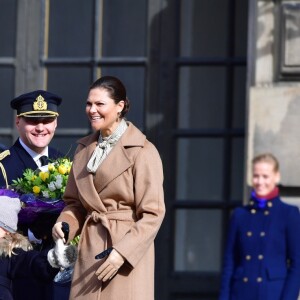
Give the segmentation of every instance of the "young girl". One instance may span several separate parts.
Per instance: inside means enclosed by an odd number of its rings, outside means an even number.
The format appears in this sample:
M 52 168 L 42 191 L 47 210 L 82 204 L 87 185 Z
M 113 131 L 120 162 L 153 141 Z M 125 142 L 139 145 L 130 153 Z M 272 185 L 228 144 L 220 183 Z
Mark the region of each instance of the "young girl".
M 40 252 L 32 250 L 32 246 L 26 237 L 16 232 L 18 219 L 18 214 L 21 208 L 20 200 L 12 193 L 7 196 L 0 196 L 0 300 L 13 300 L 12 289 L 13 281 L 17 279 L 33 276 L 39 280 L 48 282 L 52 281 L 61 266 L 65 267 L 73 264 L 76 258 L 76 249 L 72 246 L 65 246 L 59 241 L 54 248 L 49 251 Z M 67 255 L 71 253 L 72 255 Z

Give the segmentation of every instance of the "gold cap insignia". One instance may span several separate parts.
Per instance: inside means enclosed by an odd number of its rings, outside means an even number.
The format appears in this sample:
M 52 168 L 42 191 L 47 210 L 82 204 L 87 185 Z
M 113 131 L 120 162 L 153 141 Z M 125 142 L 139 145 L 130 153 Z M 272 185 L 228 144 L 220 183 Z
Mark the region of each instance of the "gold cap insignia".
M 33 103 L 33 107 L 35 111 L 38 110 L 38 111 L 47 110 L 47 102 L 45 102 L 45 99 L 40 95 L 35 99 L 37 100 Z

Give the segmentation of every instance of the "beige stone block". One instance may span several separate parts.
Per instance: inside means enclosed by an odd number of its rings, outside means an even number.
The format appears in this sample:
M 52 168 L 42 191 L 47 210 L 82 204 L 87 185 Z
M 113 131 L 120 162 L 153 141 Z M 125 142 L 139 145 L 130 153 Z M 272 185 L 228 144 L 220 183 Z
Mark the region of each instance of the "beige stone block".
M 263 152 L 271 152 L 279 159 L 281 174 L 281 182 L 284 186 L 295 187 L 300 187 L 300 86 L 274 86 L 255 88 L 250 88 L 249 103 L 249 109 L 247 157 L 247 180 L 249 185 L 251 181 L 251 159 L 256 155 Z

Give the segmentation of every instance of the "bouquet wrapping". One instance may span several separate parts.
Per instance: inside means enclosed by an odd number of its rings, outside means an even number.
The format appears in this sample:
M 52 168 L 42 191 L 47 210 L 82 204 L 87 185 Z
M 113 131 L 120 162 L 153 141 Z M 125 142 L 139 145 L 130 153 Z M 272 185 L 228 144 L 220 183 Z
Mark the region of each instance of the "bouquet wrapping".
M 57 199 L 56 201 L 47 201 L 47 199 L 38 197 L 33 194 L 20 194 L 19 198 L 23 204 L 18 216 L 19 218 L 19 224 L 24 225 L 28 225 L 36 221 L 41 215 L 52 214 L 58 215 L 61 212 L 65 205 L 61 199 Z

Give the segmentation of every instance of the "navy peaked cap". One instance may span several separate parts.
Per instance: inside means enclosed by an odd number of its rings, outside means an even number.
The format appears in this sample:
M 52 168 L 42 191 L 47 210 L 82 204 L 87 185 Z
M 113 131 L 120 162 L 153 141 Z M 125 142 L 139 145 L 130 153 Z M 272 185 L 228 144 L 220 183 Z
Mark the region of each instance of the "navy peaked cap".
M 41 90 L 37 90 L 27 93 L 23 94 L 17 97 L 11 101 L 11 107 L 17 110 L 17 116 L 30 117 L 58 117 L 58 106 L 62 103 L 62 98 L 54 94 L 47 91 Z

